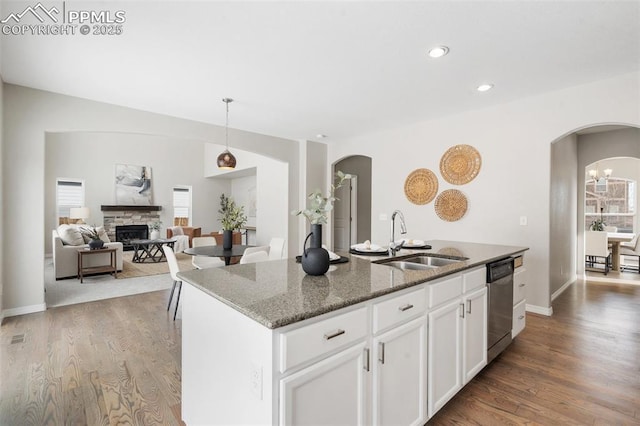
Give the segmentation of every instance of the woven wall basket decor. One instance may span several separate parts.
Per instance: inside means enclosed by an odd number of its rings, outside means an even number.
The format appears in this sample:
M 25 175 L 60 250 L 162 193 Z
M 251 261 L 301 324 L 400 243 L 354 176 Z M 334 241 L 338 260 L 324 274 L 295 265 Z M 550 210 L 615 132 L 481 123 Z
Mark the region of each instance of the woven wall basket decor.
M 452 184 L 457 185 L 465 184 L 471 181 L 476 177 L 480 170 L 481 164 L 481 157 L 478 151 L 473 147 L 469 145 L 455 145 L 447 150 L 442 157 L 440 163 L 440 171 L 443 179 Z
M 468 203 L 466 196 L 460 191 L 455 189 L 448 189 L 439 194 L 435 201 L 435 210 L 437 215 L 443 220 L 452 222 L 461 219 L 467 211 Z
M 438 190 L 438 180 L 435 174 L 430 170 L 421 168 L 415 170 L 409 174 L 405 181 L 404 189 L 406 197 L 413 203 L 419 205 L 423 205 L 428 203 L 433 200 Z

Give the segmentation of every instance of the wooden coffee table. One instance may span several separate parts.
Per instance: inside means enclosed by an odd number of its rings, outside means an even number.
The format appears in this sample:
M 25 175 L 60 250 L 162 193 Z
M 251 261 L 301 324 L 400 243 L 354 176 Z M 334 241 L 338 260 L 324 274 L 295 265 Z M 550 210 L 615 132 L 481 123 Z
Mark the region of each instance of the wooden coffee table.
M 116 258 L 117 248 L 105 248 L 92 250 L 87 248 L 77 250 L 77 262 L 78 266 L 77 273 L 81 283 L 83 283 L 83 276 L 87 274 L 102 273 L 107 272 L 114 275 L 114 278 L 117 278 L 117 267 Z M 110 262 L 108 265 L 90 266 L 84 266 L 83 261 L 85 257 L 98 254 L 105 254 L 110 253 Z
M 173 249 L 176 238 L 170 239 L 156 239 L 152 240 L 148 239 L 140 239 L 130 240 L 129 243 L 134 247 L 134 254 L 131 262 L 140 263 L 152 263 L 164 262 L 166 260 L 162 246 L 164 245 L 168 245 Z

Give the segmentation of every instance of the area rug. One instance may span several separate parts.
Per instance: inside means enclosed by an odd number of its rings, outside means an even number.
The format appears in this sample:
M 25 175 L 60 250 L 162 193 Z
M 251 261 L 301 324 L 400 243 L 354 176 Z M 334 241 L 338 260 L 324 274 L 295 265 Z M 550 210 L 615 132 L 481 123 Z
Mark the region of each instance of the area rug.
M 122 272 L 118 272 L 118 279 L 123 278 L 130 278 L 163 274 L 170 273 L 167 261 L 155 263 L 132 263 L 133 251 L 127 251 L 123 253 L 123 268 Z M 191 262 L 192 256 L 182 253 L 177 253 L 176 256 L 181 271 L 190 270 L 194 268 Z

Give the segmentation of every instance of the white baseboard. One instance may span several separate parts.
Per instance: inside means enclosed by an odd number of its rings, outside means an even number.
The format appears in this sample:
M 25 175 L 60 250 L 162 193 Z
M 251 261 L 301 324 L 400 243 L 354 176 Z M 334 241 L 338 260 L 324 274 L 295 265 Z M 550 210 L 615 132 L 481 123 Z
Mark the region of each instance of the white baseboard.
M 547 316 L 551 316 L 553 314 L 553 310 L 552 307 L 548 307 L 548 308 L 535 305 L 526 304 L 526 311 L 529 312 Z
M 45 303 L 41 304 L 33 305 L 21 307 L 16 308 L 6 309 L 2 312 L 3 318 L 6 317 L 28 314 L 37 312 L 41 312 L 46 310 L 46 304 Z
M 569 280 L 564 283 L 561 287 L 552 294 L 551 301 L 555 300 L 558 296 L 559 296 L 573 283 L 577 280 L 577 279 L 576 275 Z

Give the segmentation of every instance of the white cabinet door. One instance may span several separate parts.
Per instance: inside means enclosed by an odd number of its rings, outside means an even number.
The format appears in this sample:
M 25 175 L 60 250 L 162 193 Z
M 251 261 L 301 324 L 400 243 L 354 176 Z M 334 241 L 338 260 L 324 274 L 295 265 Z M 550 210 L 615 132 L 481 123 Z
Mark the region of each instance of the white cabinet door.
M 323 360 L 285 378 L 280 381 L 280 425 L 367 425 L 366 413 L 366 396 L 368 392 L 366 376 L 369 361 L 366 356 L 365 343 L 361 343 Z
M 464 297 L 465 309 L 463 325 L 463 337 L 464 341 L 463 356 L 463 360 L 464 384 L 468 383 L 487 363 L 487 288 L 485 287 Z
M 372 361 L 375 365 L 373 369 L 373 425 L 423 425 L 426 421 L 426 324 L 424 316 L 394 329 L 374 339 Z
M 462 385 L 461 363 L 462 349 L 462 341 L 461 337 L 462 327 L 462 310 L 464 306 L 459 297 L 440 308 L 429 313 L 428 318 L 428 397 L 429 417 L 433 416 L 447 401 L 461 389 Z

